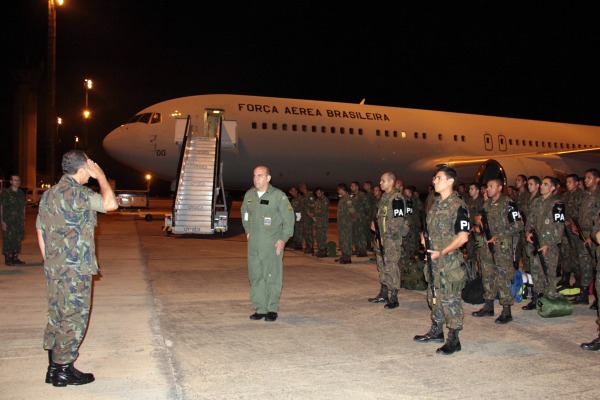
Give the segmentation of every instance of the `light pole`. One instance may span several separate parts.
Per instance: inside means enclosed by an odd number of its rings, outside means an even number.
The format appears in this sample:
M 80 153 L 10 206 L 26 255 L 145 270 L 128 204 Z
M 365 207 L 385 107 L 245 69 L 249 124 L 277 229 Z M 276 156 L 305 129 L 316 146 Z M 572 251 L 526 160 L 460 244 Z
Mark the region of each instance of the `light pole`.
M 59 142 L 60 144 L 61 140 L 59 133 L 59 128 L 62 124 L 62 119 L 61 117 L 57 117 L 56 120 L 56 140 L 58 144 Z
M 46 121 L 46 131 L 49 142 L 49 148 L 47 160 L 47 170 L 49 173 L 49 179 L 52 184 L 55 183 L 56 173 L 56 144 L 54 139 L 56 116 L 55 117 L 56 109 L 56 5 L 62 5 L 64 0 L 48 0 L 48 57 L 46 69 L 47 69 L 47 98 Z
M 147 191 L 149 195 L 150 189 L 150 188 L 152 176 L 151 174 L 146 174 L 145 179 L 146 177 L 147 183 Z
M 89 92 L 92 88 L 93 84 L 91 79 L 84 79 L 85 99 L 85 108 L 83 113 L 84 119 L 83 141 L 83 145 L 84 149 L 88 147 L 88 121 L 91 116 L 91 113 L 89 109 L 89 105 L 88 101 L 89 96 Z
M 74 138 L 74 149 L 77 149 L 77 143 L 79 142 L 79 138 L 80 137 L 76 136 Z

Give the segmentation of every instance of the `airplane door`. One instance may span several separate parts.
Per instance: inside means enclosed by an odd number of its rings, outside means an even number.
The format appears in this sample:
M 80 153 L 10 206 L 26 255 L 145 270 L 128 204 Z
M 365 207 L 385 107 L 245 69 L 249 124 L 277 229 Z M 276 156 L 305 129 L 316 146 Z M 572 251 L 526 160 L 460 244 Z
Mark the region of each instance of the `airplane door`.
M 221 132 L 221 123 L 223 110 L 217 109 L 205 109 L 205 130 L 204 135 L 208 137 L 219 137 Z
M 492 151 L 493 149 L 493 139 L 491 135 L 487 133 L 485 133 L 484 136 L 484 147 L 486 151 Z

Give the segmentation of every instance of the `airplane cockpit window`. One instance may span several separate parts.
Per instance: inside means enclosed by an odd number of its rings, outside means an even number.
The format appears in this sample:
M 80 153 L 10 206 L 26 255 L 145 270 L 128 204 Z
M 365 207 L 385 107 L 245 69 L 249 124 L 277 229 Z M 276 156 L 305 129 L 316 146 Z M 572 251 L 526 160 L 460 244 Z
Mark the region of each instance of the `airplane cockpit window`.
M 150 122 L 150 124 L 154 124 L 159 123 L 162 121 L 161 113 L 153 113 Z
M 141 116 L 138 122 L 144 123 L 148 123 L 152 114 L 150 113 L 146 113 L 142 115 Z
M 142 115 L 143 114 L 138 114 L 134 116 L 127 121 L 127 124 L 138 122 L 138 121 Z

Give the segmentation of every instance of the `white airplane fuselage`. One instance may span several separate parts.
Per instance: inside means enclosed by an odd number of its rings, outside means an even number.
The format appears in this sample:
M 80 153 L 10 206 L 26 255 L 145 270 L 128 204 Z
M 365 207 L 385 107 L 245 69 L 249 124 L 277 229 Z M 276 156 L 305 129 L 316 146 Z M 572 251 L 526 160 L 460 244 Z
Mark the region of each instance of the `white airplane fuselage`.
M 222 109 L 224 121 L 235 121 L 234 145 L 221 150 L 225 189 L 246 189 L 251 186 L 254 166 L 265 165 L 270 168 L 273 184 L 283 189 L 306 181 L 311 188 L 321 186 L 328 190 L 335 189 L 338 183 L 370 180 L 377 184 L 383 171 L 393 171 L 407 184 L 413 184 L 420 190 L 426 189 L 435 173 L 437 164 L 449 164 L 457 169 L 460 181 L 467 183 L 475 180 L 478 168 L 490 160 L 495 160 L 501 165 L 509 184 L 513 183 L 517 174 L 562 176 L 573 172 L 582 175 L 587 168 L 598 167 L 600 138 L 600 127 L 478 115 L 356 104 L 238 95 L 199 95 L 168 100 L 148 107 L 137 114 L 160 113 L 160 123 L 138 122 L 124 124 L 107 135 L 103 142 L 104 148 L 111 157 L 135 169 L 169 181 L 175 180 L 182 145 L 175 141 L 175 119 L 190 116 L 193 129 L 203 129 L 205 109 Z

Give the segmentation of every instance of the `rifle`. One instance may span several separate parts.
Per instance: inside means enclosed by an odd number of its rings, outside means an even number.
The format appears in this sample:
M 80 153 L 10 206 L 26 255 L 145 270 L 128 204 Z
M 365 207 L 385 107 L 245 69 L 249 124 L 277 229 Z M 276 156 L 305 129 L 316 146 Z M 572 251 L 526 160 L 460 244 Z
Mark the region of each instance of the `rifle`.
M 532 235 L 531 240 L 532 238 L 533 248 L 533 255 L 538 255 L 542 269 L 547 279 L 548 276 L 548 271 L 546 262 L 543 253 L 539 250 L 540 248 L 539 238 L 538 237 L 537 232 L 533 227 L 530 232 Z
M 586 248 L 592 260 L 594 260 L 594 256 L 590 247 L 585 244 L 586 240 L 580 225 L 577 217 L 576 216 L 572 216 L 573 223 L 574 223 L 578 232 L 578 235 L 581 240 Z
M 492 237 L 490 229 L 489 222 L 487 216 L 487 212 L 483 207 L 480 212 L 482 217 L 483 229 L 486 241 L 487 241 L 489 251 L 490 251 L 492 257 L 493 263 L 494 264 L 496 264 L 495 257 L 495 248 L 494 243 L 491 242 Z
M 382 265 L 385 266 L 384 252 L 384 248 L 382 242 L 382 240 L 377 218 L 376 216 L 373 220 L 375 229 L 375 238 L 380 250 L 380 254 L 382 262 Z
M 432 304 L 435 305 L 436 303 L 436 295 L 434 281 L 433 269 L 433 265 L 429 251 L 433 250 L 428 230 L 427 224 L 425 218 L 422 219 L 423 229 L 423 233 L 425 245 L 425 255 L 427 263 L 427 267 L 429 276 L 429 285 L 431 289 L 432 295 Z

